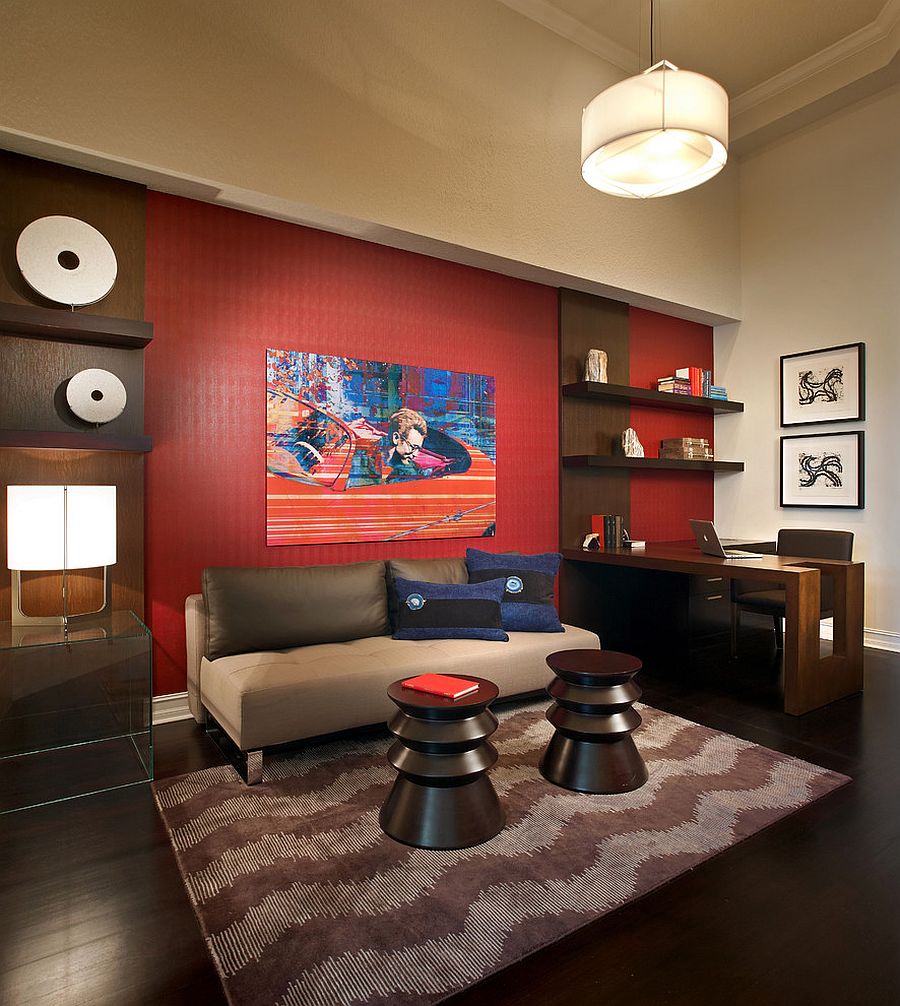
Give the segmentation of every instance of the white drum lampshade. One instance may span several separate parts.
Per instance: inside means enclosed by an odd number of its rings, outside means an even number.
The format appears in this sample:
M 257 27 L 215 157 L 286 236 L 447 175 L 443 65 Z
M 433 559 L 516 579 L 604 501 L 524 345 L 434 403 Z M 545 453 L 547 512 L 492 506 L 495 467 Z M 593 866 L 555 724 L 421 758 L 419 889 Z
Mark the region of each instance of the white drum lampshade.
M 681 70 L 664 60 L 640 74 L 613 85 L 596 96 L 584 110 L 582 121 L 582 176 L 589 185 L 608 194 L 631 198 L 650 198 L 676 193 L 699 185 L 717 174 L 726 163 L 728 140 L 728 97 L 723 87 L 709 77 L 690 71 Z
M 21 571 L 86 569 L 104 566 L 104 583 L 105 605 L 97 611 L 104 611 L 109 605 L 109 582 L 105 567 L 116 564 L 116 486 L 24 486 L 12 485 L 7 488 L 7 567 L 13 571 L 13 621 L 20 624 L 27 621 L 60 622 L 58 618 L 33 619 L 22 612 L 20 603 Z M 68 610 L 61 621 L 70 617 Z

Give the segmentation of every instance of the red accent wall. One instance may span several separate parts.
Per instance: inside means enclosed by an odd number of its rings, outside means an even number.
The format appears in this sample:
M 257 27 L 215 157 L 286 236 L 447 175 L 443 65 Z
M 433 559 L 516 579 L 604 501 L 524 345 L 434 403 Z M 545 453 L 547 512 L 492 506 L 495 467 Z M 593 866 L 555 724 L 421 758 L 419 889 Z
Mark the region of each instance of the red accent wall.
M 185 689 L 184 598 L 200 589 L 200 571 L 207 565 L 306 565 L 398 556 L 458 555 L 483 539 L 287 547 L 265 546 L 265 349 L 271 347 L 323 352 L 490 374 L 497 378 L 497 536 L 489 542 L 490 549 L 554 550 L 558 534 L 557 290 L 447 262 L 152 191 L 148 197 L 145 317 L 154 323 L 154 338 L 146 352 L 146 427 L 155 444 L 147 465 L 147 612 L 155 640 L 155 693 L 164 694 Z
M 631 536 L 651 540 L 672 540 L 690 537 L 688 518 L 712 519 L 714 511 L 713 486 L 714 475 L 685 472 L 632 472 L 630 482 Z M 706 369 L 713 369 L 713 335 L 711 327 L 632 307 L 629 314 L 630 382 L 632 386 L 655 389 L 658 377 L 670 375 L 679 367 L 696 366 Z M 631 420 L 648 457 L 658 457 L 660 439 L 671 437 L 706 437 L 713 443 L 713 418 L 707 415 L 632 406 Z

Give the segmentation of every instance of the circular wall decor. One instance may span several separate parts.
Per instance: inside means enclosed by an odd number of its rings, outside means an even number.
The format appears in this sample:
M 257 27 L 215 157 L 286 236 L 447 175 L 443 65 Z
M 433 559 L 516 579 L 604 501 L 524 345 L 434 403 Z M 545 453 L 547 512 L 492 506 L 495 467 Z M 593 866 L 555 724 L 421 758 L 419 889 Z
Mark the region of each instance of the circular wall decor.
M 114 250 L 102 233 L 84 221 L 69 216 L 46 216 L 33 221 L 22 230 L 17 241 L 16 254 L 20 271 L 31 288 L 48 299 L 74 307 L 98 303 L 112 290 L 117 276 L 117 262 Z
M 101 369 L 92 368 L 78 372 L 69 380 L 66 389 L 66 398 L 70 409 L 79 418 L 86 422 L 97 424 L 108 423 L 123 413 L 127 399 L 126 389 L 120 379 L 112 373 Z

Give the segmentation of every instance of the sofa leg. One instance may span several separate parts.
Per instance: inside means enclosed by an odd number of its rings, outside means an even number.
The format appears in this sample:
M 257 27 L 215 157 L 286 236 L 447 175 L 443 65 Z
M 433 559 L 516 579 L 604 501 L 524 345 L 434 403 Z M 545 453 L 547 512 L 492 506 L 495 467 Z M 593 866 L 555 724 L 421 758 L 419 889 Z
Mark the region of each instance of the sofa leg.
M 249 785 L 254 785 L 260 783 L 262 779 L 263 759 L 263 750 L 254 750 L 245 753 L 246 772 L 242 774 L 245 781 Z
M 257 784 L 262 781 L 263 759 L 263 753 L 262 749 L 247 751 L 241 750 L 211 714 L 207 710 L 206 733 L 248 786 Z

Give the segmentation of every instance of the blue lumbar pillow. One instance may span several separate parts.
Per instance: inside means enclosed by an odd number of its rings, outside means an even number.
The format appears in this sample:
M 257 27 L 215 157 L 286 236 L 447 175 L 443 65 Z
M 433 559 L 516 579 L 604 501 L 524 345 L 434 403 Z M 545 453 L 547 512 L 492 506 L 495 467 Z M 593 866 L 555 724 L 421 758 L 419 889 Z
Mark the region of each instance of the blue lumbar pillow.
M 564 632 L 554 605 L 554 583 L 561 559 L 560 553 L 525 555 L 510 553 L 496 554 L 471 548 L 465 552 L 470 584 L 502 578 L 506 584 L 501 606 L 503 628 L 511 631 Z
M 449 584 L 407 580 L 397 576 L 394 581 L 397 597 L 397 621 L 393 639 L 436 639 L 453 638 L 507 641 L 509 637 L 502 627 L 501 602 L 506 586 L 505 579 L 486 580 L 475 584 Z

